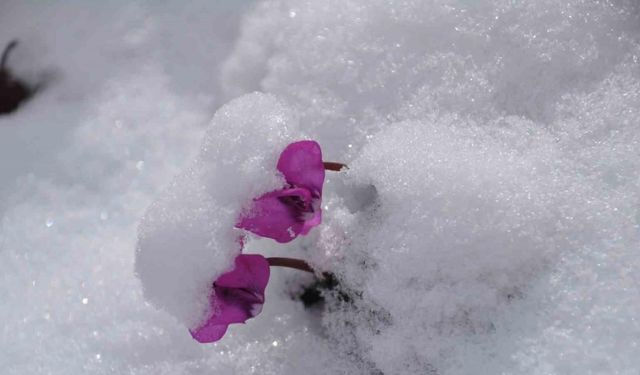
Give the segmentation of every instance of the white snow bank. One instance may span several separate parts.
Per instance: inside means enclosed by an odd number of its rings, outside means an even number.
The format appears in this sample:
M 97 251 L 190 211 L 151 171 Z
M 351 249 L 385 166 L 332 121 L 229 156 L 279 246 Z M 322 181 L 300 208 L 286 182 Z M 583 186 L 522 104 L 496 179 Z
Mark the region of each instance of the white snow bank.
M 300 1 L 270 1 L 261 4 L 245 21 L 242 36 L 224 67 L 223 86 L 230 96 L 257 88 L 282 96 L 297 109 L 303 123 L 332 157 L 348 161 L 351 168 L 345 185 L 335 176 L 325 196 L 326 214 L 316 242 L 307 252 L 316 265 L 339 271 L 344 286 L 351 289 L 355 303 L 345 304 L 341 294 L 332 295 L 322 323 L 341 352 L 384 373 L 633 373 L 637 367 L 640 305 L 632 302 L 640 293 L 633 269 L 638 263 L 638 210 L 640 174 L 638 107 L 639 8 L 632 2 L 548 1 L 536 2 L 388 1 L 330 1 L 319 3 Z
M 624 224 L 628 217 L 620 213 L 625 208 L 621 202 L 602 195 L 587 176 L 577 173 L 572 161 L 565 160 L 556 138 L 546 131 L 537 129 L 532 122 L 511 117 L 491 126 L 482 126 L 459 117 L 449 116 L 393 124 L 375 135 L 352 165 L 349 173 L 358 185 L 375 187 L 378 197 L 344 229 L 350 233 L 358 233 L 344 243 L 343 253 L 350 262 L 339 261 L 333 266 L 341 269 L 343 279 L 353 281 L 364 293 L 360 308 L 324 317 L 332 333 L 347 344 L 354 334 L 380 370 L 391 374 L 402 364 L 407 364 L 411 373 L 431 368 L 448 373 L 493 372 L 495 364 L 481 365 L 469 358 L 469 351 L 480 358 L 494 358 L 508 349 L 493 342 L 496 332 L 506 328 L 500 316 L 518 311 L 515 307 L 524 299 L 541 298 L 529 290 L 563 254 L 604 245 L 610 238 L 632 228 Z M 345 320 L 361 328 L 362 316 L 373 310 L 379 313 L 370 329 L 358 329 L 345 335 Z M 609 227 L 614 221 L 620 228 Z

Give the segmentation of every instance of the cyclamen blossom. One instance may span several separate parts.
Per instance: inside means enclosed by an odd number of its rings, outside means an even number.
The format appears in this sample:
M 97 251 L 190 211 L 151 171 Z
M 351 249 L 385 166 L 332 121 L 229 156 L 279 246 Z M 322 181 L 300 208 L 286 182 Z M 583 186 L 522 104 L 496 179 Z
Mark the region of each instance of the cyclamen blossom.
M 209 298 L 211 307 L 209 316 L 201 326 L 194 330 L 190 330 L 192 337 L 200 343 L 208 343 L 216 341 L 222 338 L 227 330 L 229 324 L 238 323 L 243 323 L 247 320 L 259 314 L 265 301 L 264 293 L 270 276 L 270 269 L 269 264 L 263 256 L 255 254 L 240 254 L 235 259 L 235 265 L 234 269 L 218 277 L 214 283 L 212 293 Z
M 321 221 L 321 199 L 325 172 L 320 145 L 314 141 L 307 140 L 289 144 L 281 154 L 276 167 L 283 175 L 287 184 L 285 188 L 267 193 L 255 199 L 248 213 L 241 217 L 237 227 L 250 231 L 260 236 L 271 238 L 281 243 L 289 242 L 299 235 L 305 235 L 315 226 L 319 225 Z
M 282 243 L 291 241 L 300 234 L 305 235 L 321 222 L 321 211 L 320 207 L 325 169 L 319 144 L 314 141 L 302 141 L 289 144 L 281 154 L 276 167 L 285 177 L 287 186 L 280 190 L 270 192 L 254 199 L 249 212 L 241 216 L 236 226 L 264 237 L 268 237 Z M 234 269 L 220 276 L 213 284 L 211 294 L 209 298 L 211 306 L 209 316 L 201 326 L 194 330 L 190 330 L 193 338 L 202 343 L 214 342 L 222 338 L 230 324 L 244 322 L 260 313 L 265 300 L 264 294 L 270 273 L 270 265 L 294 268 L 309 272 L 314 272 L 305 261 L 287 258 L 271 258 L 267 260 L 263 256 L 255 254 L 248 255 L 240 254 L 235 259 Z M 338 170 L 344 165 L 339 163 L 329 163 L 329 169 Z M 240 241 L 241 248 L 243 243 L 241 236 Z

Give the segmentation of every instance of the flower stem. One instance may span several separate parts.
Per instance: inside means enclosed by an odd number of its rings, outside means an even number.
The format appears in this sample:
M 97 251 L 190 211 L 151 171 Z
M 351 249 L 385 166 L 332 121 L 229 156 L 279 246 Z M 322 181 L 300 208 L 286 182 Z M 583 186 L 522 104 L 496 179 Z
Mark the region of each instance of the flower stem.
M 270 257 L 266 259 L 270 266 L 275 266 L 291 268 L 300 270 L 312 273 L 314 273 L 313 269 L 309 265 L 308 263 L 300 259 L 280 257 Z
M 346 164 L 335 162 L 323 162 L 325 171 L 326 170 L 335 171 L 340 171 L 343 169 L 348 169 L 348 167 Z

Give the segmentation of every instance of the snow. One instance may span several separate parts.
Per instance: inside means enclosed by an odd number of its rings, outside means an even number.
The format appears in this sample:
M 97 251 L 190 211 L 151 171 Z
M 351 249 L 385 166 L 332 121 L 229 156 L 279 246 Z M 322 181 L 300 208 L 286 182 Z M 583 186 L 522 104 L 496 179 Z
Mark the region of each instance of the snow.
M 136 272 L 142 283 L 147 299 L 177 317 L 188 328 L 196 329 L 202 324 L 208 313 L 210 289 L 216 278 L 232 268 L 234 258 L 240 251 L 239 237 L 243 233 L 234 228 L 240 214 L 253 198 L 285 186 L 285 182 L 275 169 L 280 150 L 293 141 L 303 138 L 290 111 L 273 96 L 256 93 L 246 95 L 229 103 L 219 109 L 207 131 L 200 153 L 186 171 L 180 174 L 151 206 L 140 223 L 138 248 L 136 259 Z
M 46 82 L 46 88 L 13 114 L 0 116 L 0 366 L 6 374 L 128 373 L 133 374 L 325 374 L 496 374 L 635 374 L 640 366 L 640 195 L 640 47 L 640 7 L 633 1 L 542 0 L 533 2 L 491 1 L 276 0 L 259 2 L 69 2 L 35 3 L 4 0 L 0 6 L 0 46 L 19 38 L 9 66 L 28 82 Z M 273 269 L 262 314 L 242 325 L 233 325 L 220 343 L 197 345 L 186 329 L 203 314 L 202 289 L 230 264 L 236 247 L 233 222 L 247 200 L 282 183 L 271 169 L 284 145 L 296 139 L 316 139 L 322 146 L 325 159 L 349 164 L 347 172 L 328 172 L 323 197 L 323 224 L 286 246 L 249 236 L 245 252 L 305 258 L 317 269 L 336 273 L 340 289 L 324 292 L 325 303 L 307 308 L 296 297 L 314 278 L 293 270 Z

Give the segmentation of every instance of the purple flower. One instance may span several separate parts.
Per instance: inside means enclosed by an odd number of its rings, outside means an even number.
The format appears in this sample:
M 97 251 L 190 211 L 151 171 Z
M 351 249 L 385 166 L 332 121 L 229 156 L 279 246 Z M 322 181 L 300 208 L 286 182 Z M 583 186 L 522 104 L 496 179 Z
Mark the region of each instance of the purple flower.
M 325 173 L 320 146 L 316 141 L 300 141 L 288 145 L 281 154 L 276 168 L 284 175 L 287 184 L 285 188 L 267 193 L 253 200 L 253 204 L 248 213 L 241 217 L 237 227 L 250 231 L 260 236 L 271 238 L 281 243 L 289 242 L 299 235 L 306 235 L 315 226 L 319 225 L 321 221 L 321 203 L 322 189 Z
M 270 271 L 269 264 L 263 256 L 255 254 L 240 254 L 235 259 L 235 265 L 234 269 L 220 276 L 213 284 L 213 291 L 210 297 L 211 312 L 205 323 L 195 330 L 190 330 L 192 337 L 200 343 L 209 343 L 221 339 L 227 330 L 229 324 L 236 323 L 243 323 L 247 320 L 259 314 L 265 301 L 264 292 L 269 279 Z

